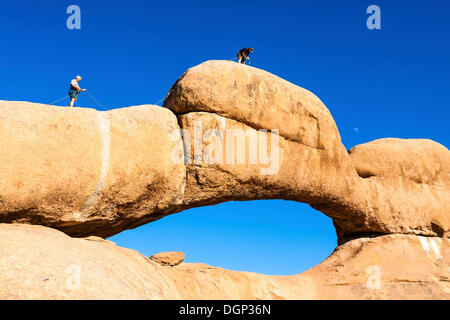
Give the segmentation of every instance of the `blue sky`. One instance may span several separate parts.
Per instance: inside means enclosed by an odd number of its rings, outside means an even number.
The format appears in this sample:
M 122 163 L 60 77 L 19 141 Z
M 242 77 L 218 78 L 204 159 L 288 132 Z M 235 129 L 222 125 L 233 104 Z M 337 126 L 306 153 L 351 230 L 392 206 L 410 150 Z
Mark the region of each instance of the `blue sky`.
M 349 148 L 357 144 L 384 137 L 429 138 L 449 147 L 450 115 L 449 79 L 450 73 L 450 2 L 441 0 L 421 1 L 242 1 L 79 1 L 31 1 L 18 0 L 0 2 L 0 36 L 2 43 L 0 54 L 0 99 L 19 100 L 48 103 L 65 96 L 71 78 L 80 73 L 84 78 L 81 83 L 105 106 L 112 108 L 155 103 L 163 98 L 175 80 L 188 68 L 210 59 L 233 59 L 240 48 L 253 45 L 252 66 L 266 70 L 314 92 L 329 108 L 339 128 L 344 145 Z M 336 246 L 336 236 L 330 219 L 304 204 L 275 200 L 267 201 L 235 202 L 188 210 L 134 230 L 124 232 L 112 238 L 118 244 L 138 250 L 146 255 L 169 250 L 184 250 L 187 262 L 202 262 L 235 270 L 245 270 L 271 274 L 295 274 L 310 268 L 328 256 Z M 366 25 L 366 7 L 376 3 L 381 9 L 381 30 L 367 30 Z M 73 3 L 81 8 L 81 30 L 67 30 L 66 25 L 66 8 Z M 95 103 L 83 92 L 77 102 L 78 106 L 94 107 Z

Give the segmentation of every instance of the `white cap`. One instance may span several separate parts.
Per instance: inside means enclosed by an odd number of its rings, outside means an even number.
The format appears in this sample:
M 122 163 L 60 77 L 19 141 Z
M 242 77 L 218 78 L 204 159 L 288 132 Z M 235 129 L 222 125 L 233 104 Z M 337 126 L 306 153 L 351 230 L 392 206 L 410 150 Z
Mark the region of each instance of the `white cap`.
M 81 80 L 83 78 L 79 75 L 77 75 L 76 78 L 77 79 Z

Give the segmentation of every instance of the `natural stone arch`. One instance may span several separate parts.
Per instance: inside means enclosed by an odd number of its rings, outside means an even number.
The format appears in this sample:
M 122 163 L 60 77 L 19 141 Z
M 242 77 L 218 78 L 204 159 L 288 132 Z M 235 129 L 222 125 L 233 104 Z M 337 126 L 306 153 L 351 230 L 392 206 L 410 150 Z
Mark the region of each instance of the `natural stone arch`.
M 2 148 L 1 161 L 5 169 L 0 171 L 0 222 L 24 222 L 54 227 L 74 236 L 95 235 L 105 237 L 189 208 L 231 200 L 284 199 L 307 203 L 333 219 L 341 243 L 355 236 L 403 233 L 442 237 L 449 230 L 450 194 L 450 154 L 444 146 L 429 140 L 380 140 L 353 148 L 349 154 L 342 144 L 336 125 L 328 110 L 317 97 L 310 92 L 264 71 L 226 61 L 209 61 L 187 71 L 174 85 L 166 98 L 163 108 L 152 106 L 138 106 L 102 112 L 81 108 L 69 109 L 22 102 L 1 102 L 0 141 Z M 174 158 L 174 151 L 182 159 L 188 148 L 182 139 L 180 129 L 194 137 L 196 121 L 202 123 L 200 147 L 202 154 L 207 146 L 204 142 L 205 130 L 224 136 L 227 128 L 243 130 L 279 140 L 279 166 L 274 174 L 261 175 L 265 165 L 248 163 L 216 164 L 195 161 L 195 150 L 190 154 L 192 162 L 187 164 Z M 245 154 L 249 154 L 251 145 L 244 144 Z
M 203 130 L 217 130 L 222 138 L 227 128 L 239 128 L 247 130 L 279 130 L 280 171 L 270 176 L 261 176 L 261 165 L 197 164 L 193 158 L 187 166 L 187 187 L 183 203 L 190 205 L 214 203 L 222 199 L 241 198 L 245 199 L 278 198 L 308 203 L 333 219 L 341 243 L 350 238 L 365 235 L 379 235 L 393 233 L 406 233 L 443 236 L 449 229 L 450 216 L 441 212 L 450 212 L 450 154 L 444 146 L 430 140 L 383 139 L 355 147 L 348 152 L 343 146 L 335 123 L 328 110 L 314 94 L 264 71 L 224 61 L 208 61 L 185 72 L 175 83 L 165 100 L 164 105 L 176 113 L 181 128 L 195 136 L 195 122 L 203 123 Z M 246 145 L 247 155 L 251 146 Z M 202 141 L 202 150 L 206 147 Z
M 449 299 L 448 274 L 450 207 L 450 154 L 444 146 L 429 140 L 381 139 L 346 150 L 341 143 L 338 130 L 328 110 L 312 93 L 261 70 L 224 61 L 210 61 L 189 70 L 175 83 L 165 100 L 165 107 L 139 106 L 102 112 L 89 109 L 68 109 L 25 102 L 0 102 L 0 216 L 0 224 L 0 248 L 2 253 L 0 282 L 8 281 L 8 286 L 0 288 L 0 297 L 14 297 L 20 288 L 21 298 L 120 298 L 119 293 L 125 293 L 128 298 L 241 299 L 437 298 Z M 66 235 L 78 237 L 94 235 L 106 237 L 186 209 L 232 199 L 245 200 L 279 198 L 307 203 L 333 218 L 341 244 L 332 255 L 319 265 L 304 273 L 289 277 L 272 277 L 249 273 L 236 273 L 217 268 L 182 264 L 171 269 L 163 269 L 138 253 L 114 246 L 100 238 L 74 239 Z M 280 151 L 283 155 L 279 170 L 274 175 L 262 176 L 258 165 L 194 163 L 173 162 L 174 148 L 182 159 L 185 155 L 180 131 L 193 132 L 196 118 L 206 124 L 204 128 L 220 132 L 222 122 L 227 126 L 252 130 L 279 130 Z M 59 277 L 45 293 L 35 287 L 43 274 L 50 271 L 57 276 L 68 261 L 77 260 L 83 269 L 92 270 L 92 261 L 96 262 L 95 272 L 85 274 L 90 286 L 75 294 L 64 289 L 65 278 Z M 380 282 L 367 283 L 370 270 L 379 270 Z M 14 272 L 18 264 L 24 267 L 20 275 Z M 111 291 L 105 290 L 104 279 L 109 281 Z M 51 265 L 45 258 L 52 255 Z M 65 234 L 45 226 L 63 230 Z M 410 268 L 418 262 L 420 268 Z

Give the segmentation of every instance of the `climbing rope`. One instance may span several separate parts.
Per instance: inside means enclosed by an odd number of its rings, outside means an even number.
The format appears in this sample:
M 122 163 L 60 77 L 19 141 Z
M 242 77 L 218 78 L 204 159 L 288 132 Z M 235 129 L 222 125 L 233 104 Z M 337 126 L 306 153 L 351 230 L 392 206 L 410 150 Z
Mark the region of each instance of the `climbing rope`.
M 160 103 L 165 100 L 166 97 L 163 98 L 157 102 L 155 103 L 152 104 L 154 105 L 158 105 L 159 107 L 159 103 Z
M 68 98 L 68 95 L 65 96 L 65 97 L 50 103 L 47 104 L 52 105 L 55 103 Z
M 102 105 L 102 104 L 98 102 L 98 100 L 94 98 L 92 94 L 87 90 L 86 91 L 89 96 L 93 101 L 95 103 L 101 108 L 104 110 L 108 110 L 107 108 Z M 48 103 L 48 105 L 52 105 L 60 101 L 67 99 L 69 96 L 70 95 L 66 95 L 66 96 L 62 98 L 57 100 L 50 103 Z M 75 100 L 74 105 L 74 107 L 77 101 L 78 97 Z
M 95 103 L 102 109 L 106 111 L 109 110 L 98 101 L 87 89 L 86 91 L 87 93 L 94 103 Z M 160 105 L 160 103 L 164 101 L 169 94 L 170 94 L 173 89 L 172 87 L 171 89 L 167 95 L 157 102 L 152 104 L 155 105 Z M 66 95 L 65 97 L 57 100 L 47 104 L 52 105 L 60 101 L 67 99 L 70 96 Z M 74 103 L 74 107 L 76 103 L 78 98 L 78 97 L 77 97 Z
M 106 111 L 108 110 L 108 109 L 98 102 L 87 89 L 86 91 L 92 100 L 101 108 Z

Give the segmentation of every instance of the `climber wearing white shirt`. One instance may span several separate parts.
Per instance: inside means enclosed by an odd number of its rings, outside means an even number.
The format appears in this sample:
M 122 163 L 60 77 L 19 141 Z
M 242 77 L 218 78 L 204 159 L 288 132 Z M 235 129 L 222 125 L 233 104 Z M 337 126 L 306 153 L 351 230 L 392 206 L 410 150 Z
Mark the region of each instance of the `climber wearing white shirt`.
M 74 104 L 76 99 L 77 99 L 79 92 L 84 91 L 86 91 L 86 89 L 81 89 L 79 86 L 79 82 L 80 82 L 82 78 L 79 75 L 75 77 L 77 78 L 71 80 L 69 92 L 70 99 L 70 103 L 69 107 L 73 107 Z

